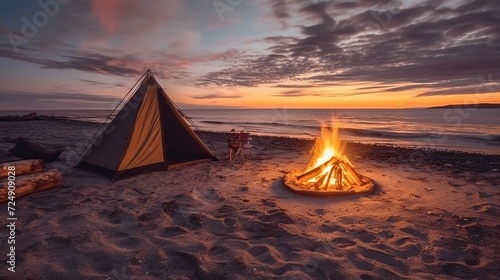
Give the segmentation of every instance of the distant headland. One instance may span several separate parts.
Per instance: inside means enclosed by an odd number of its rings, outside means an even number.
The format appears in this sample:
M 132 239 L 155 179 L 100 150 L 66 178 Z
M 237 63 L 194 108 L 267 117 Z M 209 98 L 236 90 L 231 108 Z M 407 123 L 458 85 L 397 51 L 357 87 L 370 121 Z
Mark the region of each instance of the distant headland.
M 427 108 L 428 109 L 438 109 L 457 108 L 481 108 L 481 109 L 485 108 L 489 109 L 496 108 L 494 109 L 500 108 L 500 104 L 496 103 L 480 103 L 478 104 L 452 104 L 448 105 L 431 107 Z

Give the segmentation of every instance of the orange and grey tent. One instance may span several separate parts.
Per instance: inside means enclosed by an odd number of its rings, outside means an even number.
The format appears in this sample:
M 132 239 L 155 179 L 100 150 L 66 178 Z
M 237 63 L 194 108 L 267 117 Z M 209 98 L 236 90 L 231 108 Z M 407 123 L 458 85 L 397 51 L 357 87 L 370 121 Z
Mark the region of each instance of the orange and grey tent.
M 76 166 L 108 177 L 113 181 L 148 172 L 165 170 L 179 166 L 217 159 L 192 130 L 180 110 L 166 94 L 154 77 L 149 69 L 143 76 L 138 87 L 135 92 L 101 134 L 96 137 Z

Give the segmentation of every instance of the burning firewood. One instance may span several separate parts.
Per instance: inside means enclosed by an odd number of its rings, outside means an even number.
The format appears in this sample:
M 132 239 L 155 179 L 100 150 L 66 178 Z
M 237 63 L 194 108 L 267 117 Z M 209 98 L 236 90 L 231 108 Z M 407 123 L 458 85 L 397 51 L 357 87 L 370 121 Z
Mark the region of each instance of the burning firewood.
M 331 159 L 320 165 L 296 177 L 298 181 L 308 180 L 319 175 L 324 170 L 330 165 L 331 165 L 335 164 L 338 160 L 334 157 L 331 158 Z
M 335 189 L 340 190 L 344 187 L 342 187 L 343 181 L 343 171 L 341 167 L 342 166 L 342 162 L 340 162 L 338 166 L 331 170 L 335 170 L 336 179 L 335 184 Z
M 350 178 L 352 178 L 357 185 L 361 185 L 362 183 L 358 175 L 355 171 L 350 165 L 351 164 L 345 164 L 347 163 L 343 162 L 341 164 L 343 168 L 347 171 L 346 173 L 348 174 Z
M 324 193 L 334 193 L 338 194 L 345 193 L 354 193 L 369 192 L 373 191 L 375 183 L 370 178 L 357 174 L 353 166 L 348 159 L 342 152 L 342 146 L 337 138 L 337 130 L 326 129 L 322 128 L 321 138 L 317 139 L 313 149 L 313 155 L 306 171 L 293 170 L 286 174 L 283 179 L 286 186 L 298 191 L 302 191 Z

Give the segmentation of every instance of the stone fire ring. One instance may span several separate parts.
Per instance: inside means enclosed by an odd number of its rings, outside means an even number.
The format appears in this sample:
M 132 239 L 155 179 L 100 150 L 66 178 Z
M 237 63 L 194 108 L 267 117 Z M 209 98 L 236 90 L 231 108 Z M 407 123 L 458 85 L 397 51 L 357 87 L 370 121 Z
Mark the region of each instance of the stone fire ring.
M 349 190 L 336 190 L 332 189 L 324 190 L 316 190 L 312 187 L 313 183 L 303 182 L 298 182 L 296 178 L 299 175 L 303 173 L 303 170 L 298 169 L 294 169 L 289 172 L 283 177 L 283 182 L 285 186 L 294 191 L 303 193 L 323 195 L 325 194 L 334 195 L 358 194 L 371 193 L 375 190 L 375 182 L 371 178 L 358 174 L 358 175 L 362 182 L 362 185 L 356 186 Z

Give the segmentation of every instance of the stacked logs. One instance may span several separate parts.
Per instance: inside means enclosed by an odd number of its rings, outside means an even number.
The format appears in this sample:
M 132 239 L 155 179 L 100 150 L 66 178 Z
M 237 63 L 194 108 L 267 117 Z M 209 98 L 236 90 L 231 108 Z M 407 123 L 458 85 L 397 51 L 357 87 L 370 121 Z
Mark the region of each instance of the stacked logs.
M 15 189 L 15 197 L 21 197 L 36 192 L 56 187 L 61 185 L 63 178 L 61 173 L 55 169 L 44 171 L 45 167 L 43 160 L 24 160 L 4 163 L 0 163 L 0 202 L 8 201 L 8 192 L 9 184 L 12 185 L 14 181 Z M 12 166 L 14 166 L 16 170 L 12 171 Z
M 347 190 L 351 189 L 355 186 L 359 186 L 362 185 L 362 182 L 358 175 L 354 170 L 350 164 L 346 162 L 335 157 L 333 157 L 322 164 L 303 173 L 297 176 L 296 178 L 298 182 L 303 182 L 311 179 L 315 177 L 320 176 L 312 186 L 317 190 L 321 189 L 326 190 L 329 188 L 332 176 L 335 176 L 335 189 L 340 190 L 347 189 Z M 327 170 L 327 173 L 323 173 L 324 170 Z

